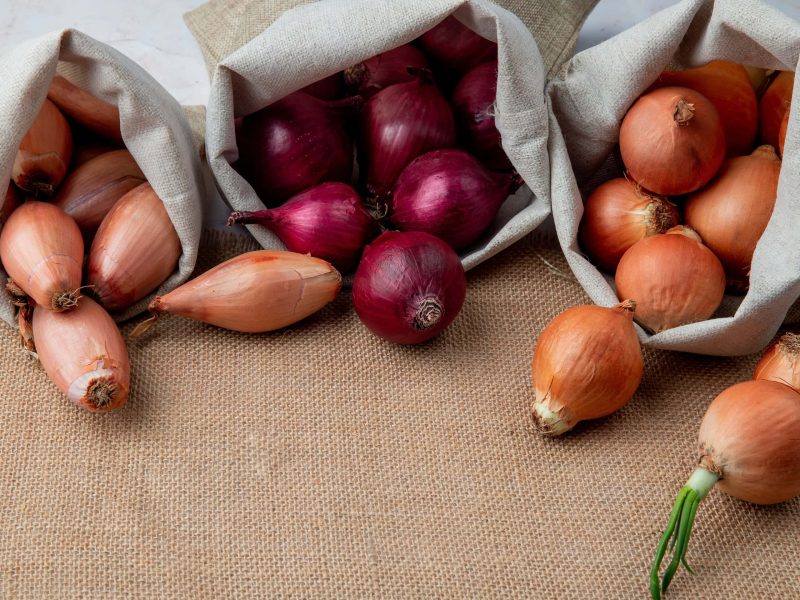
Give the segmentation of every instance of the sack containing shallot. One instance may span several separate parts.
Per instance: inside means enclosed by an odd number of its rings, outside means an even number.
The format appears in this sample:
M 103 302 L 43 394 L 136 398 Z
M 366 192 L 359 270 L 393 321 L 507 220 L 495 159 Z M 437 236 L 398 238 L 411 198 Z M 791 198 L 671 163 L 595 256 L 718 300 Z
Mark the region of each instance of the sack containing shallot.
M 149 74 L 122 54 L 78 31 L 64 30 L 26 41 L 0 57 L 0 67 L 8 84 L 0 92 L 0 178 L 4 193 L 0 218 L 0 253 L 15 303 L 26 308 L 18 314 L 30 313 L 32 305 L 56 312 L 73 310 L 82 295 L 92 296 L 119 321 L 141 313 L 155 293 L 166 293 L 185 281 L 195 267 L 202 220 L 203 177 L 195 140 L 181 107 Z M 12 302 L 0 302 L 0 319 L 16 324 Z
M 800 153 L 798 145 L 800 121 L 794 75 L 800 56 L 800 24 L 757 0 L 685 0 L 608 41 L 576 55 L 549 84 L 553 214 L 561 246 L 578 281 L 596 303 L 612 307 L 622 299 L 635 299 L 640 337 L 646 346 L 714 355 L 739 355 L 758 351 L 771 340 L 800 294 Z

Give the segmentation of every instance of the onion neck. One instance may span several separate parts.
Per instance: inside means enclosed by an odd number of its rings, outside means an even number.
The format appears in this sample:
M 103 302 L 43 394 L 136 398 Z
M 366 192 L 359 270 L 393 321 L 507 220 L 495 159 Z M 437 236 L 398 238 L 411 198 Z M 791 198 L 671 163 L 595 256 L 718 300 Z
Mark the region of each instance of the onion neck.
M 780 162 L 781 160 L 773 146 L 764 144 L 758 147 L 752 152 L 750 156 L 755 157 L 766 160 Z
M 687 102 L 684 98 L 680 98 L 676 103 L 673 114 L 673 118 L 678 125 L 686 125 L 695 116 L 695 107 L 693 103 Z
M 258 211 L 241 211 L 233 212 L 228 219 L 227 224 L 229 226 L 236 224 L 257 224 L 270 223 L 275 220 L 273 210 L 269 209 Z
M 415 329 L 423 331 L 435 326 L 441 319 L 444 313 L 444 309 L 438 298 L 434 296 L 429 296 L 422 299 L 417 308 L 413 318 L 413 325 Z
M 357 88 L 362 84 L 367 72 L 367 66 L 362 62 L 352 66 L 344 71 L 344 78 L 347 85 L 353 88 Z
M 627 299 L 612 308 L 619 311 L 626 315 L 632 320 L 634 316 L 637 304 L 635 300 L 631 299 Z
M 552 410 L 543 402 L 536 400 L 532 404 L 533 419 L 537 431 L 543 435 L 550 436 L 557 436 L 567 432 L 573 428 L 574 423 L 570 423 L 563 413 L 563 410 L 556 412 Z

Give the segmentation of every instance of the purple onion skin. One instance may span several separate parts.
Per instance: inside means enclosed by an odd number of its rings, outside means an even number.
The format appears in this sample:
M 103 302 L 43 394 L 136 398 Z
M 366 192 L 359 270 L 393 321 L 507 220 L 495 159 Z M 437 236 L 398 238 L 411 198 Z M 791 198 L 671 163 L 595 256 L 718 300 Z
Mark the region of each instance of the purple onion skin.
M 344 78 L 342 72 L 337 72 L 332 75 L 317 81 L 299 90 L 320 99 L 327 101 L 333 101 L 342 98 L 345 92 Z
M 456 317 L 462 308 L 466 294 L 466 275 L 457 254 L 442 240 L 423 232 L 389 232 L 383 233 L 367 247 L 355 275 L 353 287 L 353 303 L 359 318 L 374 334 L 388 341 L 401 344 L 418 344 L 429 340 L 443 331 Z
M 423 69 L 430 68 L 427 60 L 420 50 L 413 46 L 406 44 L 370 58 L 344 71 L 344 78 L 350 91 L 366 98 L 370 97 L 381 90 L 394 84 L 412 81 L 416 78 L 408 72 L 408 67 Z
M 497 60 L 480 64 L 473 68 L 463 77 L 454 90 L 452 101 L 457 123 L 469 150 L 474 154 L 490 169 L 500 171 L 511 171 L 513 167 L 502 147 L 500 134 L 496 127 L 493 113 L 496 94 L 498 67 Z
M 353 167 L 353 140 L 347 129 L 347 111 L 359 107 L 362 100 L 357 96 L 334 102 L 323 101 L 303 92 L 296 92 L 245 118 L 236 131 L 240 158 L 235 167 L 247 180 L 266 205 L 275 206 L 290 197 L 322 181 L 351 181 Z
M 231 215 L 228 225 L 257 223 L 273 231 L 290 251 L 313 256 L 329 262 L 340 272 L 347 273 L 354 269 L 366 244 L 379 233 L 378 224 L 364 207 L 358 192 L 348 185 L 338 182 L 326 182 L 311 188 L 293 197 L 277 208 L 251 212 L 236 212 Z
M 491 224 L 504 201 L 519 187 L 520 181 L 517 176 L 489 171 L 474 157 L 465 151 L 457 149 L 441 149 L 424 154 L 413 161 L 402 173 L 393 189 L 388 216 L 391 225 L 403 231 L 421 231 L 437 236 L 459 252 L 476 241 Z
M 483 61 L 497 60 L 497 44 L 480 36 L 451 16 L 450 16 L 422 35 L 419 39 L 419 44 L 429 58 L 447 68 L 462 74 Z
M 426 71 L 413 81 L 393 85 L 377 93 L 366 102 L 360 118 L 361 148 L 360 159 L 366 162 L 366 186 L 369 194 L 379 197 L 390 191 L 397 178 L 405 167 L 418 156 L 430 150 L 456 145 L 456 130 L 454 116 L 451 108 L 432 80 L 430 71 Z

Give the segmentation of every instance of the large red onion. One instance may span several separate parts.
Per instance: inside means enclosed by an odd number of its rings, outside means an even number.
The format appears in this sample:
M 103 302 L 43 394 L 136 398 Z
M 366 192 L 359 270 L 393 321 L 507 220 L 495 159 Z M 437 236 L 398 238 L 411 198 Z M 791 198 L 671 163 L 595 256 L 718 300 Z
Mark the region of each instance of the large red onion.
M 322 100 L 331 101 L 341 98 L 344 94 L 344 81 L 342 72 L 338 72 L 325 78 L 319 80 L 299 90 Z
M 389 341 L 404 344 L 422 343 L 436 336 L 453 321 L 463 306 L 466 293 L 466 276 L 456 253 L 442 240 L 424 232 L 385 232 L 366 248 L 355 276 L 353 287 L 353 303 L 359 318 L 375 334 Z
M 361 98 L 357 96 L 333 102 L 323 101 L 303 92 L 296 92 L 245 118 L 236 131 L 240 158 L 235 167 L 250 183 L 265 204 L 274 206 L 295 194 L 323 181 L 350 181 L 353 169 L 353 142 L 346 126 L 347 113 L 361 105 Z
M 454 16 L 449 16 L 418 39 L 423 50 L 428 56 L 444 66 L 460 73 L 464 73 L 479 63 L 497 58 L 497 44 L 482 37 L 461 23 Z
M 406 231 L 422 231 L 435 235 L 448 243 L 456 250 L 461 250 L 473 243 L 490 226 L 502 204 L 522 183 L 519 176 L 488 171 L 480 162 L 467 152 L 457 149 L 441 149 L 424 154 L 413 161 L 401 174 L 393 190 L 389 211 L 389 220 L 396 228 Z
M 228 221 L 228 225 L 255 223 L 262 225 L 275 233 L 290 251 L 311 255 L 329 262 L 339 271 L 348 272 L 355 267 L 364 247 L 378 232 L 378 224 L 365 209 L 357 192 L 347 184 L 336 182 L 325 182 L 294 196 L 278 208 L 249 212 L 234 212 Z
M 407 44 L 377 55 L 347 69 L 344 73 L 344 78 L 349 88 L 355 93 L 368 97 L 391 85 L 414 80 L 415 76 L 408 72 L 409 67 L 424 69 L 429 68 L 428 62 L 422 52 L 413 46 Z
M 417 156 L 434 149 L 454 146 L 456 142 L 456 132 L 454 118 L 451 108 L 434 83 L 430 71 L 423 69 L 410 69 L 416 77 L 413 81 L 393 85 L 377 93 L 368 100 L 361 114 L 361 159 L 366 161 L 366 169 L 361 165 L 366 174 L 367 189 L 371 194 L 379 196 L 388 192 L 404 168 Z
M 498 69 L 497 60 L 478 64 L 464 76 L 455 88 L 452 99 L 456 117 L 460 130 L 466 139 L 467 147 L 492 170 L 509 170 L 513 168 L 502 147 L 500 134 L 496 127 L 494 115 Z

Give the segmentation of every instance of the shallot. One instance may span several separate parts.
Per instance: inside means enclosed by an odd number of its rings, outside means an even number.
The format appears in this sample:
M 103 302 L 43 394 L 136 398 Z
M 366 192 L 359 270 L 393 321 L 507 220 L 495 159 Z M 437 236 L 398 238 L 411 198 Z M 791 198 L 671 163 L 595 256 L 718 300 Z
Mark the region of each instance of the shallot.
M 68 123 L 57 107 L 49 100 L 45 100 L 33 123 L 21 142 L 14 162 L 12 174 L 13 181 L 20 189 L 37 197 L 47 197 L 52 196 L 66 175 L 70 163 L 73 146 L 72 132 Z

